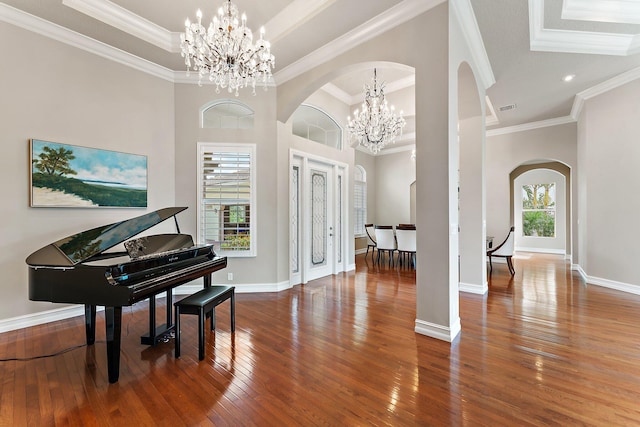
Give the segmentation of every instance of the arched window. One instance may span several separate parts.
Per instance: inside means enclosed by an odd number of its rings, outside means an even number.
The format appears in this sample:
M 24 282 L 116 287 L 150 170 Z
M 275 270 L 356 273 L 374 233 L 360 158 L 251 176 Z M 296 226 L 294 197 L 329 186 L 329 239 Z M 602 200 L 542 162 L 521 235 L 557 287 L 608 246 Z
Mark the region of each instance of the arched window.
M 293 134 L 337 149 L 342 149 L 342 129 L 333 118 L 323 111 L 311 105 L 303 104 L 297 108 L 292 117 L 292 130 Z
M 251 129 L 254 125 L 254 111 L 246 105 L 238 101 L 232 100 L 218 100 L 205 105 L 201 110 L 201 128 L 232 129 Z
M 364 168 L 360 165 L 355 165 L 354 178 L 354 234 L 356 237 L 365 235 L 365 226 L 367 215 L 367 195 L 366 172 Z

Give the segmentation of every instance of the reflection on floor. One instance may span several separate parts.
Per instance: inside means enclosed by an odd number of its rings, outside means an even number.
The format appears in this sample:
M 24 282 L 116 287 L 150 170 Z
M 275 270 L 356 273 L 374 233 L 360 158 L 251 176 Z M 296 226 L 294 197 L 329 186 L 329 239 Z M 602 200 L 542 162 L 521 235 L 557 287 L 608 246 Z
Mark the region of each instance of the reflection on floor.
M 460 293 L 461 335 L 451 344 L 414 333 L 416 285 L 414 269 L 373 265 L 357 255 L 355 272 L 328 277 L 278 293 L 236 294 L 236 334 L 230 333 L 228 306 L 218 307 L 217 329 L 206 337 L 205 361 L 197 362 L 197 321 L 188 315 L 182 323 L 182 359 L 173 358 L 173 341 L 150 348 L 138 343 L 147 321 L 146 303 L 123 311 L 123 343 L 120 381 L 112 386 L 107 383 L 103 317 L 99 315 L 98 344 L 48 358 L 0 362 L 0 420 L 2 425 L 173 425 L 434 425 L 519 425 L 640 425 L 640 297 L 585 284 L 561 257 L 535 254 L 515 259 L 516 275 L 511 278 L 505 264 L 494 264 L 487 296 Z M 53 353 L 83 342 L 84 325 L 82 317 L 0 334 L 0 359 Z

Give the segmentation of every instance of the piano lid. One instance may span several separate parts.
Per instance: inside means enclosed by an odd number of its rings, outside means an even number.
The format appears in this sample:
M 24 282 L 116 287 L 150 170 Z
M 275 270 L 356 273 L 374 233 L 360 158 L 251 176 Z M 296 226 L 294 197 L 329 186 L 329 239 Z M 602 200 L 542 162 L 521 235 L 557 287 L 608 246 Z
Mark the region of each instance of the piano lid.
M 87 260 L 92 257 L 105 251 L 185 210 L 188 207 L 165 208 L 130 219 L 84 231 L 57 241 L 40 249 L 29 256 L 26 261 L 30 266 L 57 266 L 62 267 L 75 265 Z

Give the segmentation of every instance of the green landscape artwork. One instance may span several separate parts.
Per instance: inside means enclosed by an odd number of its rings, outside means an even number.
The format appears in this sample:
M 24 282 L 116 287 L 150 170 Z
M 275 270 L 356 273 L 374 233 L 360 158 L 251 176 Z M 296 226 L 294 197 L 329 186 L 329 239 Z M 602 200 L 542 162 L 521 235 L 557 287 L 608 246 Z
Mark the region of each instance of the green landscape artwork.
M 30 144 L 31 171 L 30 175 L 31 207 L 147 207 L 147 160 L 146 156 L 31 139 Z

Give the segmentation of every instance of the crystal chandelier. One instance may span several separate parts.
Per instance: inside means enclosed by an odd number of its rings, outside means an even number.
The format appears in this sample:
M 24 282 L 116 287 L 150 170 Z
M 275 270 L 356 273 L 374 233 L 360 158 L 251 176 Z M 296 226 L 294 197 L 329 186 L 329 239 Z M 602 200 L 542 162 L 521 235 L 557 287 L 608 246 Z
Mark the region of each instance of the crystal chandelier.
M 246 26 L 246 15 L 242 15 L 240 23 L 238 19 L 238 8 L 229 0 L 218 11 L 218 16 L 214 16 L 207 29 L 201 25 L 202 11 L 197 10 L 197 22 L 191 23 L 188 18 L 185 23 L 185 32 L 181 34 L 181 54 L 185 59 L 188 73 L 191 69 L 198 72 L 200 85 L 205 76 L 216 85 L 216 90 L 218 94 L 221 88 L 228 88 L 229 93 L 234 92 L 238 96 L 239 88 L 251 86 L 255 96 L 255 87 L 258 82 L 262 83 L 265 89 L 272 76 L 271 70 L 274 66 L 274 57 L 270 51 L 270 43 L 264 39 L 264 26 L 260 31 L 260 37 L 254 45 L 251 29 Z
M 393 106 L 389 107 L 384 94 L 384 83 L 378 84 L 377 80 L 376 69 L 374 69 L 373 86 L 365 85 L 365 99 L 362 105 L 362 111 L 355 110 L 353 120 L 348 116 L 348 129 L 352 138 L 355 138 L 360 144 L 376 154 L 384 147 L 388 144 L 395 142 L 395 138 L 402 134 L 402 130 L 406 123 L 402 116 L 402 112 L 396 116 Z

